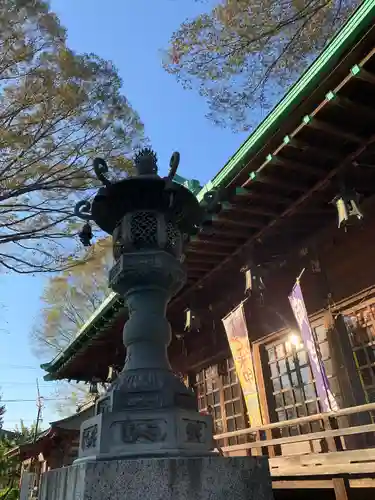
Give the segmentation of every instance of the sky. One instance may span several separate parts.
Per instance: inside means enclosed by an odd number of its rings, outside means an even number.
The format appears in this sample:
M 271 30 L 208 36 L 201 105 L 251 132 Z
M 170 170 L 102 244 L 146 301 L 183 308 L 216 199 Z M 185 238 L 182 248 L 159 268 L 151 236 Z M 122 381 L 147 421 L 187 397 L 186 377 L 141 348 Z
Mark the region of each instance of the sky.
M 166 48 L 170 36 L 187 17 L 191 17 L 209 7 L 210 0 L 202 3 L 191 0 L 78 0 L 52 0 L 51 5 L 68 31 L 68 42 L 71 48 L 79 52 L 93 52 L 102 57 L 113 61 L 118 69 L 123 82 L 123 91 L 145 124 L 145 131 L 158 155 L 161 174 L 167 171 L 170 155 L 177 149 L 181 155 L 179 174 L 187 178 L 196 178 L 203 184 L 212 178 L 224 165 L 246 138 L 244 134 L 234 134 L 228 130 L 217 128 L 205 118 L 206 108 L 204 101 L 196 92 L 184 90 L 172 75 L 166 74 L 161 65 L 161 49 Z M 49 422 L 59 418 L 55 410 L 56 402 L 46 400 L 54 396 L 54 383 L 42 381 L 44 373 L 39 367 L 40 361 L 32 354 L 30 336 L 42 306 L 40 297 L 48 278 L 41 275 L 34 277 L 15 275 L 1 275 L 0 280 L 0 391 L 7 408 L 3 428 L 13 429 L 22 417 L 29 426 L 36 418 L 36 379 L 39 379 L 41 395 L 45 397 L 43 413 L 43 426 L 47 427 Z

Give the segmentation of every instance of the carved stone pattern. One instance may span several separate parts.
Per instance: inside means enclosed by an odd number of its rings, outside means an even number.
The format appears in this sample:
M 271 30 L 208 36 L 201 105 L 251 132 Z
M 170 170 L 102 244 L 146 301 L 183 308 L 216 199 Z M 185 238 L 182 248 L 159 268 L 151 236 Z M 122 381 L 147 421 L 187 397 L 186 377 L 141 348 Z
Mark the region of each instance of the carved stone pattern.
M 97 414 L 107 413 L 111 411 L 111 403 L 110 398 L 109 396 L 105 398 L 98 402 L 97 409 Z
M 99 425 L 95 424 L 94 425 L 87 428 L 83 430 L 82 441 L 82 448 L 83 450 L 96 447 L 98 434 L 98 426 Z
M 145 211 L 138 211 L 140 212 L 135 212 L 132 216 L 130 225 L 131 237 L 133 244 L 137 247 L 144 248 L 144 246 L 150 246 L 155 247 L 157 244 L 157 219 L 154 213 Z
M 133 444 L 144 441 L 149 442 L 161 442 L 165 440 L 166 434 L 164 430 L 162 429 L 161 422 L 157 420 L 153 421 L 147 420 L 133 421 L 129 420 L 121 423 L 121 435 L 123 443 Z
M 137 373 L 131 373 L 122 375 L 118 380 L 121 387 L 134 392 L 145 390 L 159 390 L 163 388 L 164 382 L 164 378 L 159 373 L 147 372 L 143 372 Z
M 188 442 L 199 443 L 201 443 L 203 438 L 202 433 L 205 426 L 206 425 L 202 422 L 198 421 L 189 421 L 186 426 L 186 437 Z
M 145 409 L 155 408 L 159 408 L 163 407 L 163 400 L 160 395 L 161 394 L 155 393 L 141 393 L 139 394 L 129 394 L 124 402 L 126 407 L 130 408 Z

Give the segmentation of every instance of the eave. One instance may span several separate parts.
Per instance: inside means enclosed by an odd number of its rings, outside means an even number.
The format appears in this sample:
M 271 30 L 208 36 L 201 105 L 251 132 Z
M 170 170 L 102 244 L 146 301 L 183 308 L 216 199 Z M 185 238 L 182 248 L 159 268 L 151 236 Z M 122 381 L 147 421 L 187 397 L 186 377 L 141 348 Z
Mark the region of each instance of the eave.
M 50 427 L 37 435 L 36 439 L 32 438 L 18 446 L 14 447 L 5 454 L 10 457 L 19 456 L 22 461 L 35 456 L 51 446 L 54 439 L 58 436 L 62 437 L 79 435 L 80 425 L 94 414 L 94 404 L 85 409 L 68 417 L 50 423 Z
M 216 187 L 221 187 L 228 184 L 242 169 L 248 166 L 249 157 L 263 148 L 264 143 L 269 140 L 292 111 L 297 107 L 319 86 L 322 79 L 328 76 L 345 53 L 366 31 L 374 21 L 375 15 L 375 0 L 365 0 L 356 10 L 319 56 L 290 89 L 286 94 L 237 151 L 211 181 L 207 183 L 197 195 L 198 199 L 202 200 L 205 193 Z
M 102 332 L 107 330 L 110 326 L 114 324 L 121 315 L 126 315 L 123 299 L 115 293 L 113 291 L 96 310 L 84 325 L 82 326 L 73 342 L 62 352 L 55 357 L 52 361 L 41 365 L 41 368 L 48 372 L 44 378 L 46 381 L 60 379 L 59 374 L 64 368 L 65 364 L 75 358 L 79 353 L 82 346 L 86 345 L 88 340 L 93 341 L 100 336 Z

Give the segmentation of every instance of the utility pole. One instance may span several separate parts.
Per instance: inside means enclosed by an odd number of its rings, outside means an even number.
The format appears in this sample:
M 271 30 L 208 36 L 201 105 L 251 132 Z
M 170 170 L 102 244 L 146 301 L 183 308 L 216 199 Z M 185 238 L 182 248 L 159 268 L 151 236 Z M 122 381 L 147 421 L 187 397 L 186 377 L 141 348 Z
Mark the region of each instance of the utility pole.
M 37 437 L 39 425 L 41 417 L 42 407 L 42 399 L 40 395 L 39 384 L 38 379 L 36 379 L 37 397 L 37 403 L 36 401 L 37 406 L 37 410 L 36 425 L 35 425 L 33 442 L 35 445 Z
M 42 412 L 43 403 L 42 402 L 42 398 L 40 394 L 39 384 L 38 379 L 36 379 L 37 399 L 36 398 L 37 413 L 36 422 L 34 431 L 33 442 L 35 444 L 37 439 L 39 426 L 41 418 Z M 34 499 L 38 491 L 38 486 L 40 477 L 38 472 L 36 470 L 33 481 L 32 479 L 29 495 L 30 500 Z M 35 456 L 33 461 L 35 461 Z

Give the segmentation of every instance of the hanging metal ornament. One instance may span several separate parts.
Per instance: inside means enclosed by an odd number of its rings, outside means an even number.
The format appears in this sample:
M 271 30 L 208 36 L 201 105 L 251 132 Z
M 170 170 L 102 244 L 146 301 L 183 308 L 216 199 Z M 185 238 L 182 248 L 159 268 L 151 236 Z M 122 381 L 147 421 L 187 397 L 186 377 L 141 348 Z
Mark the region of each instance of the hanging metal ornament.
M 198 331 L 199 333 L 201 326 L 201 321 L 199 315 L 194 311 L 190 309 L 186 309 L 185 312 L 185 324 L 184 331 Z
M 335 197 L 333 201 L 336 207 L 338 218 L 338 228 L 344 227 L 345 228 L 354 223 L 359 221 L 363 218 L 363 214 L 359 207 L 359 194 L 352 190 L 347 190 L 343 188 L 340 194 Z

